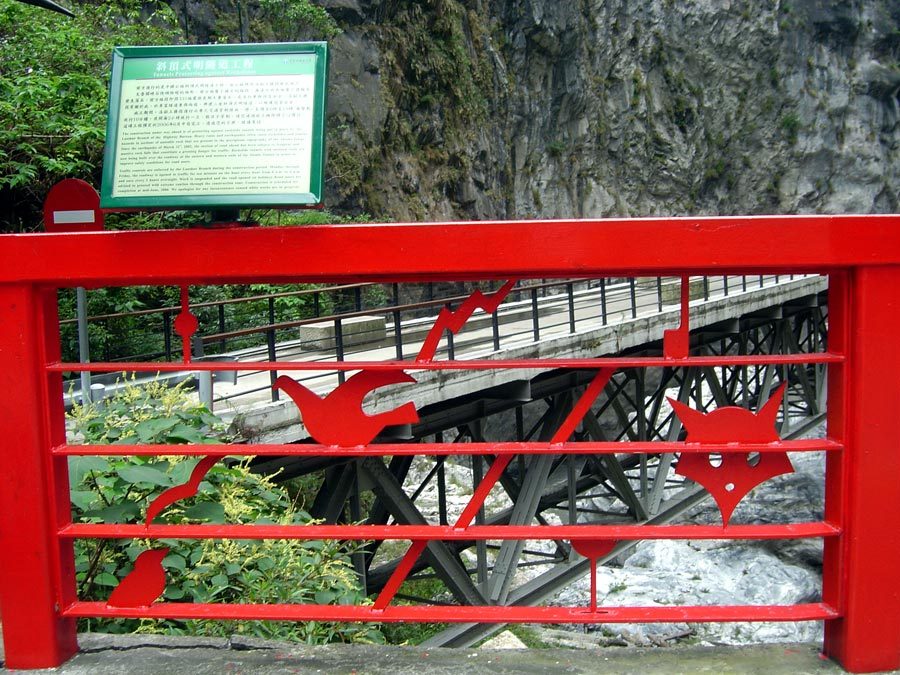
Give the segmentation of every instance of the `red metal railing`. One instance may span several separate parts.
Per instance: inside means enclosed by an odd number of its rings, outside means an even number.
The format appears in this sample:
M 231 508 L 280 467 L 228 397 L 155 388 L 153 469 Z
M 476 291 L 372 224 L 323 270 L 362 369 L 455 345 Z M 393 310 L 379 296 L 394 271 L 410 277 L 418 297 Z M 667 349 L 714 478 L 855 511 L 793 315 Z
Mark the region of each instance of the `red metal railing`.
M 895 422 L 900 403 L 900 216 L 811 216 L 335 226 L 242 230 L 13 235 L 0 237 L 0 321 L 0 387 L 4 468 L 0 478 L 0 603 L 8 667 L 31 668 L 59 665 L 76 651 L 75 619 L 79 617 L 132 617 L 473 622 L 825 621 L 825 653 L 857 673 L 900 667 L 900 588 L 891 577 L 900 566 L 900 426 Z M 258 281 L 358 283 L 406 281 L 778 273 L 829 274 L 829 351 L 817 354 L 713 357 L 688 354 L 686 322 L 668 336 L 663 357 L 435 361 L 427 354 L 415 360 L 252 364 L 252 368 L 293 372 L 307 370 L 360 371 L 329 396 L 322 414 L 298 406 L 317 445 L 79 446 L 67 444 L 62 411 L 62 372 L 186 370 L 242 370 L 244 363 L 191 362 L 190 338 L 197 325 L 187 310 L 187 285 Z M 496 458 L 455 525 L 335 526 L 92 524 L 71 522 L 68 456 L 182 454 L 211 457 L 246 454 L 319 455 L 335 457 L 406 454 L 493 454 Z M 617 541 L 644 539 L 760 539 L 820 536 L 825 543 L 822 601 L 789 606 L 597 607 L 595 593 L 588 607 L 396 606 L 392 598 L 428 542 L 444 540 L 565 539 L 594 563 Z M 727 503 L 735 482 L 709 488 L 723 512 L 723 525 L 487 526 L 470 523 L 514 454 L 620 453 L 680 452 L 686 468 L 690 457 L 721 453 L 725 458 L 758 451 L 769 476 L 785 471 L 774 465 L 790 450 L 826 452 L 825 512 L 823 521 L 774 525 L 728 525 Z M 111 538 L 407 540 L 411 547 L 373 605 L 267 605 L 160 602 L 86 602 L 76 596 L 72 541 L 77 538 Z M 703 429 L 686 422 L 687 441 L 667 443 L 572 442 L 569 437 L 615 370 L 659 366 L 724 366 L 744 363 L 778 365 L 828 363 L 828 434 L 825 440 L 782 441 L 748 412 L 733 408 L 711 412 Z M 345 414 L 369 390 L 384 383 L 409 381 L 422 370 L 551 369 L 596 370 L 595 378 L 549 442 L 466 444 L 369 444 L 371 419 Z M 61 363 L 56 296 L 58 287 L 171 284 L 183 287 L 182 312 L 174 324 L 183 341 L 182 363 Z M 385 424 L 416 412 L 401 406 Z M 705 475 L 685 473 L 702 484 Z

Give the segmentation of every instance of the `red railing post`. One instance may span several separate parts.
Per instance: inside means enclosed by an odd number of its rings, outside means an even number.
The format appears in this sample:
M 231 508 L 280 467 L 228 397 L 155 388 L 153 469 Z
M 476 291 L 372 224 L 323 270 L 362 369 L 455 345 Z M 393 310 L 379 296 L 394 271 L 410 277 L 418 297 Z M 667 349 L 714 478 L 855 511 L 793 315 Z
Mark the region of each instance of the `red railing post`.
M 844 532 L 839 541 L 825 543 L 823 599 L 840 610 L 842 617 L 826 621 L 825 652 L 852 672 L 873 672 L 900 668 L 900 587 L 895 578 L 900 568 L 900 467 L 900 345 L 900 266 L 860 267 L 847 274 L 832 274 L 829 298 L 829 350 L 846 353 L 847 363 L 829 367 L 829 436 L 845 442 L 843 461 L 829 460 L 826 493 L 826 519 L 839 520 Z
M 57 666 L 77 652 L 75 619 L 61 617 L 60 609 L 75 601 L 72 543 L 57 539 L 56 528 L 70 519 L 66 458 L 51 458 L 50 445 L 65 442 L 61 378 L 57 374 L 44 372 L 44 363 L 59 360 L 59 340 L 56 319 L 56 294 L 25 284 L 0 285 L 0 409 L 3 467 L 0 476 L 0 605 L 7 668 L 36 668 Z

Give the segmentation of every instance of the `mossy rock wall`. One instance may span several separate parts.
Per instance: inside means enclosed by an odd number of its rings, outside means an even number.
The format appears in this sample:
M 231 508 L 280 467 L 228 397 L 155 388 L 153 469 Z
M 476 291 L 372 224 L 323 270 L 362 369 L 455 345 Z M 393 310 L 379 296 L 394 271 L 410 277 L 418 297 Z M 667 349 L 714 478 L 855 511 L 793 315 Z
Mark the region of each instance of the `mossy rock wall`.
M 687 3 L 670 0 L 323 0 L 342 32 L 332 37 L 327 208 L 341 214 L 366 214 L 381 220 L 589 217 L 690 214 L 892 212 L 898 209 L 898 118 L 900 6 L 890 1 L 744 0 Z M 198 17 L 210 3 L 189 3 Z M 253 3 L 245 3 L 250 22 L 256 21 Z M 234 4 L 216 0 L 217 12 Z

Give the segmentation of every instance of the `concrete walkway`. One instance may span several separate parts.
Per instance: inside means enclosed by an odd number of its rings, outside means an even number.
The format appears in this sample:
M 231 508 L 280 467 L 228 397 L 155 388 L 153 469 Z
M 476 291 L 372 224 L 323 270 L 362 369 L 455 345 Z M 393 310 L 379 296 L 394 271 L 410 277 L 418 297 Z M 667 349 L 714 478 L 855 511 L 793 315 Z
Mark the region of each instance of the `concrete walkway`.
M 170 675 L 310 673 L 343 673 L 399 675 L 509 673 L 618 673 L 622 674 L 687 673 L 790 675 L 813 673 L 843 673 L 843 669 L 819 654 L 819 645 L 799 644 L 764 645 L 747 647 L 680 647 L 649 649 L 615 648 L 584 650 L 538 649 L 428 649 L 422 648 L 349 645 L 309 646 L 248 639 L 236 640 L 154 636 L 123 636 L 86 634 L 79 637 L 82 652 L 59 669 L 33 672 L 56 672 L 68 675 L 163 673 Z

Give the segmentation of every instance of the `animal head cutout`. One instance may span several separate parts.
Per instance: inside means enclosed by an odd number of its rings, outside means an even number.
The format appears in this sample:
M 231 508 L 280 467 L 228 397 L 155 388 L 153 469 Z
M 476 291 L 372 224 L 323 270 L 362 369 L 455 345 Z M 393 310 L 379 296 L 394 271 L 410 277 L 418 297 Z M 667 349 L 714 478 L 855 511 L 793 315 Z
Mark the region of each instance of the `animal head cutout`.
M 786 452 L 766 452 L 762 453 L 730 452 L 721 453 L 681 453 L 675 472 L 703 485 L 716 501 L 726 526 L 738 503 L 753 489 L 770 478 L 795 471 Z M 687 432 L 686 442 L 691 443 L 775 443 L 781 439 L 774 427 L 785 389 L 784 383 L 757 413 L 735 406 L 723 407 L 709 413 L 702 413 L 676 400 L 668 399 Z

